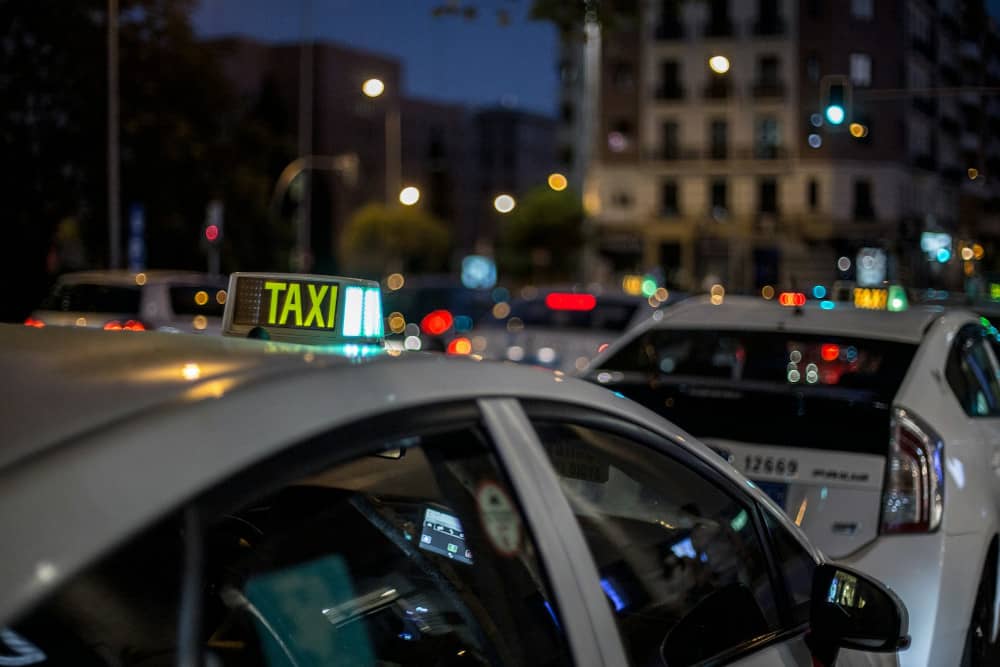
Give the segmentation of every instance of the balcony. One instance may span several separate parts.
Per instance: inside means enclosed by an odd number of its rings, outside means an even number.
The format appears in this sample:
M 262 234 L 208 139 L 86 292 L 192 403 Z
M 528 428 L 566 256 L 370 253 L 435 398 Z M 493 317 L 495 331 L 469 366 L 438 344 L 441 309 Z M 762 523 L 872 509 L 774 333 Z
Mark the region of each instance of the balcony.
M 729 38 L 734 36 L 733 22 L 727 17 L 725 18 L 715 18 L 706 25 L 704 31 L 704 37 L 709 38 Z
M 787 157 L 787 152 L 783 147 L 776 145 L 764 144 L 760 144 L 752 147 L 750 157 L 757 160 L 775 160 Z
M 727 77 L 721 76 L 717 77 L 713 76 L 705 87 L 704 92 L 704 98 L 709 99 L 726 99 L 730 97 L 732 92 L 731 80 Z
M 728 158 L 728 149 L 726 144 L 721 143 L 719 144 L 711 145 L 708 152 L 708 158 L 711 160 L 724 160 Z
M 752 28 L 752 35 L 760 37 L 772 37 L 781 36 L 785 34 L 787 30 L 786 21 L 781 17 L 773 16 L 761 18 L 754 22 Z
M 771 98 L 774 99 L 783 99 L 785 94 L 785 88 L 783 83 L 779 81 L 759 81 L 752 84 L 751 91 L 753 97 L 759 99 Z
M 653 161 L 682 162 L 721 160 L 770 160 L 785 159 L 789 157 L 789 150 L 783 146 L 777 145 L 765 145 L 732 147 L 728 145 L 706 146 L 699 148 L 669 145 L 647 149 L 645 153 L 646 159 Z
M 678 82 L 672 82 L 670 83 L 662 84 L 655 90 L 655 99 L 664 101 L 679 100 L 684 99 L 684 88 Z
M 658 24 L 654 32 L 654 39 L 657 41 L 671 41 L 684 39 L 685 35 L 684 25 L 679 21 L 669 21 Z

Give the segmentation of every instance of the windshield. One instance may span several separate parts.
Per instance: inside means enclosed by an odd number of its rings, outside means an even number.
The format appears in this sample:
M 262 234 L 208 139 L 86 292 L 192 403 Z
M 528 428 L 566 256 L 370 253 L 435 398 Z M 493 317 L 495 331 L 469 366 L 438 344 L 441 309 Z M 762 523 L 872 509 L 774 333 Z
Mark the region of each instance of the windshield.
M 543 327 L 601 331 L 606 332 L 623 332 L 635 317 L 640 305 L 645 306 L 645 302 L 625 302 L 597 299 L 595 305 L 588 310 L 569 310 L 550 307 L 544 298 L 511 302 L 509 310 L 498 311 L 507 314 L 503 317 L 487 316 L 479 323 L 484 326 L 509 327 L 507 323 L 514 321 L 533 328 Z
M 45 310 L 68 312 L 81 312 L 137 315 L 140 307 L 141 288 L 137 287 L 105 285 L 101 284 L 74 283 L 57 286 L 41 304 L 40 309 Z
M 628 386 L 641 401 L 655 385 L 660 409 L 672 421 L 697 436 L 769 444 L 881 453 L 888 447 L 888 411 L 916 352 L 916 345 L 832 335 L 816 335 L 787 332 L 755 332 L 712 330 L 659 329 L 645 332 L 601 364 L 592 376 L 607 383 Z

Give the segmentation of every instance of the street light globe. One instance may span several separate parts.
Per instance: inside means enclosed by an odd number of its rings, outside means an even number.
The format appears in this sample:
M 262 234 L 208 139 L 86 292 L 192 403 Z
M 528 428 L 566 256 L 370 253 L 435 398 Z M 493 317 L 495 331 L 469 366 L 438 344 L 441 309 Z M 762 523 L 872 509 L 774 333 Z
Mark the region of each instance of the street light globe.
M 568 185 L 568 181 L 565 175 L 558 173 L 553 173 L 548 176 L 547 182 L 550 188 L 555 191 L 562 191 L 566 189 Z
M 494 199 L 494 208 L 499 212 L 503 214 L 509 213 L 511 211 L 515 208 L 516 203 L 513 197 L 508 194 L 501 194 Z
M 362 86 L 362 92 L 367 96 L 373 98 L 380 96 L 385 91 L 385 85 L 382 80 L 376 78 L 372 78 L 365 81 Z
M 724 74 L 730 70 L 730 62 L 728 58 L 722 55 L 715 55 L 708 59 L 709 66 L 712 71 L 718 74 Z
M 411 206 L 417 203 L 420 197 L 420 192 L 418 188 L 413 186 L 409 186 L 402 189 L 399 195 L 399 201 L 404 205 Z

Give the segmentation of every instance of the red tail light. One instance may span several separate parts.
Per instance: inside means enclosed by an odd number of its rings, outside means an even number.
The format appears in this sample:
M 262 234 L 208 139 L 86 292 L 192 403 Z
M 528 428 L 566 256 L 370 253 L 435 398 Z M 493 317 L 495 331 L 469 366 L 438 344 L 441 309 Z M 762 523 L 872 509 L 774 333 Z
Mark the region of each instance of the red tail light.
M 821 347 L 821 356 L 824 361 L 832 362 L 838 359 L 840 354 L 840 349 L 838 345 L 834 344 L 823 344 Z
M 440 309 L 428 313 L 421 321 L 421 328 L 427 335 L 440 335 L 446 332 L 452 327 L 454 320 L 452 315 L 448 310 Z
M 123 323 L 116 320 L 108 321 L 104 326 L 104 330 L 127 331 L 145 331 L 146 329 L 145 325 L 140 321 L 136 320 L 128 320 Z
M 901 533 L 930 532 L 936 530 L 940 524 L 943 513 L 944 480 L 942 467 L 943 459 L 943 443 L 937 435 L 913 415 L 902 409 L 896 408 L 892 417 L 890 444 L 882 506 L 880 533 Z
M 24 325 L 35 328 L 43 328 L 46 324 L 41 320 L 30 316 L 24 321 Z
M 804 293 L 798 292 L 782 292 L 779 296 L 779 301 L 780 305 L 788 307 L 799 307 L 804 305 L 806 301 L 806 297 Z
M 593 310 L 596 306 L 596 299 L 594 295 L 590 294 L 564 293 L 551 293 L 546 296 L 545 301 L 547 307 L 553 310 L 588 311 Z
M 454 355 L 469 355 L 472 351 L 472 345 L 470 339 L 463 337 L 458 337 L 449 342 L 446 350 L 447 354 Z

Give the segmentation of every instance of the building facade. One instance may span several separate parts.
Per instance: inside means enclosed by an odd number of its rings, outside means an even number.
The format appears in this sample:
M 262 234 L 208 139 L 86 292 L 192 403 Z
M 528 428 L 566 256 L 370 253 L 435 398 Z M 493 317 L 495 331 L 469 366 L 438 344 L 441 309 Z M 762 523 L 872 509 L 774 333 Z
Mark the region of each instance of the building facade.
M 769 285 L 803 286 L 854 277 L 840 257 L 853 261 L 861 247 L 880 247 L 889 254 L 893 278 L 917 282 L 951 281 L 963 268 L 961 262 L 928 262 L 919 249 L 921 232 L 945 232 L 960 242 L 988 242 L 996 236 L 998 179 L 991 178 L 999 147 L 992 133 L 1000 101 L 979 91 L 997 75 L 996 35 L 979 2 L 910 0 L 655 0 L 629 5 L 630 17 L 604 35 L 599 59 L 600 99 L 593 149 L 584 184 L 597 232 L 597 250 L 607 273 L 660 268 L 668 284 L 698 290 L 716 282 L 743 292 Z M 826 117 L 823 92 L 839 82 L 846 91 L 844 123 L 833 126 Z M 564 109 L 580 105 L 567 83 L 563 97 Z

